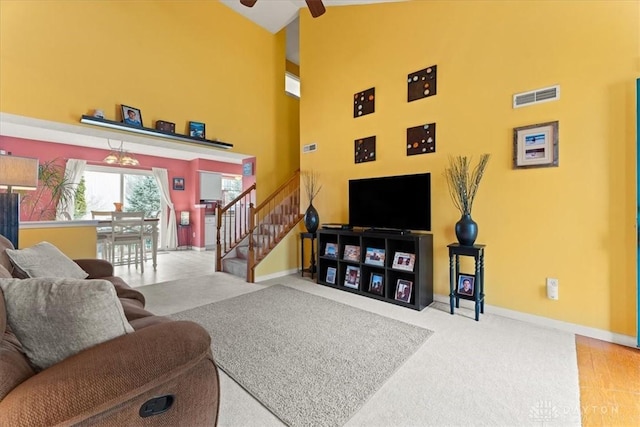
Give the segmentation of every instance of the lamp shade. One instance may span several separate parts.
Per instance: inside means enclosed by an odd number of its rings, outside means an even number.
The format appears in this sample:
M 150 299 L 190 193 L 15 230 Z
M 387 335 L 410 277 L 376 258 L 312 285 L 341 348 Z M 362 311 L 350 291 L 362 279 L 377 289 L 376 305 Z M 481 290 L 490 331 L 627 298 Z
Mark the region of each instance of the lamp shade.
M 12 188 L 24 190 L 35 190 L 38 185 L 38 166 L 39 164 L 38 159 L 7 155 L 0 155 L 0 188 Z

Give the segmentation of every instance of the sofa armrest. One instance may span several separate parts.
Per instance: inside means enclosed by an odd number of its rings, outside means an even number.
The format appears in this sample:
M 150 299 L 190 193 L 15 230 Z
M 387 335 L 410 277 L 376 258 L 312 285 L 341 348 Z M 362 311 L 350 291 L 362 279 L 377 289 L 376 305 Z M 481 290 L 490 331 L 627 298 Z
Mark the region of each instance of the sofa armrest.
M 129 416 L 137 418 L 138 407 L 134 399 L 172 380 L 178 380 L 202 361 L 210 362 L 209 370 L 195 374 L 202 376 L 213 369 L 216 381 L 211 381 L 210 387 L 216 387 L 215 393 L 203 393 L 207 396 L 218 395 L 217 373 L 211 357 L 209 334 L 198 324 L 186 321 L 174 321 L 150 326 L 95 346 L 66 359 L 28 379 L 13 390 L 0 403 L 0 425 L 56 425 L 60 423 L 72 424 L 99 419 L 111 410 L 131 405 Z M 217 409 L 217 400 L 213 404 Z M 23 418 L 28 413 L 28 419 Z
M 92 279 L 113 276 L 114 270 L 113 265 L 109 261 L 98 259 L 75 259 L 74 262 L 80 266 L 83 270 L 89 274 L 88 279 Z

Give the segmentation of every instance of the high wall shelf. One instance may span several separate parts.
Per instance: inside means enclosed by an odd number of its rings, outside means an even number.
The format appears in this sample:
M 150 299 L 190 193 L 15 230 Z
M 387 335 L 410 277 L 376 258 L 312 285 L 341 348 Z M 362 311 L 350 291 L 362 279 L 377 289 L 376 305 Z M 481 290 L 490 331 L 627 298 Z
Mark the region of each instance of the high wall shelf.
M 233 144 L 220 141 L 216 141 L 163 131 L 151 128 L 137 126 L 91 116 L 87 115 L 82 115 L 80 122 L 86 124 L 123 131 L 147 135 L 167 139 L 198 144 L 204 146 L 225 149 L 233 148 Z
M 318 274 L 317 283 L 331 287 L 417 310 L 421 310 L 433 302 L 433 236 L 429 234 L 400 234 L 360 231 L 323 229 L 318 231 L 318 251 L 317 258 Z M 398 251 L 415 255 L 415 262 L 412 271 L 394 268 L 394 256 Z M 412 291 L 408 302 L 396 299 L 398 281 L 412 282 Z M 368 249 L 384 249 L 384 262 L 380 265 L 373 265 L 365 258 Z M 359 268 L 359 281 L 356 289 L 345 286 L 347 271 Z M 369 290 L 373 274 L 384 278 L 381 296 Z M 357 261 L 344 259 L 346 245 L 359 247 L 360 253 Z M 329 255 L 326 244 L 335 245 L 335 256 Z M 330 269 L 334 269 L 335 276 L 332 284 Z

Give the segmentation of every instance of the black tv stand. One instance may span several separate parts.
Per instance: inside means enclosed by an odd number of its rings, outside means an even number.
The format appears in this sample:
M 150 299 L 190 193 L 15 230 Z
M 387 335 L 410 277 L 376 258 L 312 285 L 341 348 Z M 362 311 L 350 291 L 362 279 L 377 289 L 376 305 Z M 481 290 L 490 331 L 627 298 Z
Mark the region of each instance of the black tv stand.
M 411 235 L 411 231 L 407 230 L 391 228 L 379 228 L 373 227 L 364 230 L 363 229 L 364 233 L 378 233 L 398 235 Z
M 429 234 L 410 233 L 406 235 L 392 234 L 383 229 L 378 229 L 374 232 L 318 229 L 317 283 L 323 285 L 416 310 L 421 310 L 433 302 L 433 236 Z M 403 257 L 408 254 L 415 256 L 414 268 L 399 267 L 394 261 L 400 253 Z M 399 285 L 411 284 L 411 292 L 408 301 L 398 297 Z M 355 284 L 349 279 L 352 273 L 356 274 Z M 374 280 L 383 286 L 374 289 Z M 370 256 L 375 252 L 377 257 Z

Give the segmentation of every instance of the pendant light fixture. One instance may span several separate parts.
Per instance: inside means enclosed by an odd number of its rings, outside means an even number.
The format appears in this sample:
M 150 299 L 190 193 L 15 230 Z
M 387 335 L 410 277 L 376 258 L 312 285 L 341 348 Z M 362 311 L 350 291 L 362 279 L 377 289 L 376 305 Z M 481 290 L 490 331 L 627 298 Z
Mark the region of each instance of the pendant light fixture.
M 108 140 L 108 144 L 111 151 L 109 155 L 104 158 L 103 162 L 109 164 L 115 164 L 125 166 L 138 166 L 139 162 L 134 156 L 123 148 L 123 142 L 122 140 L 117 148 L 112 147 L 110 140 Z

